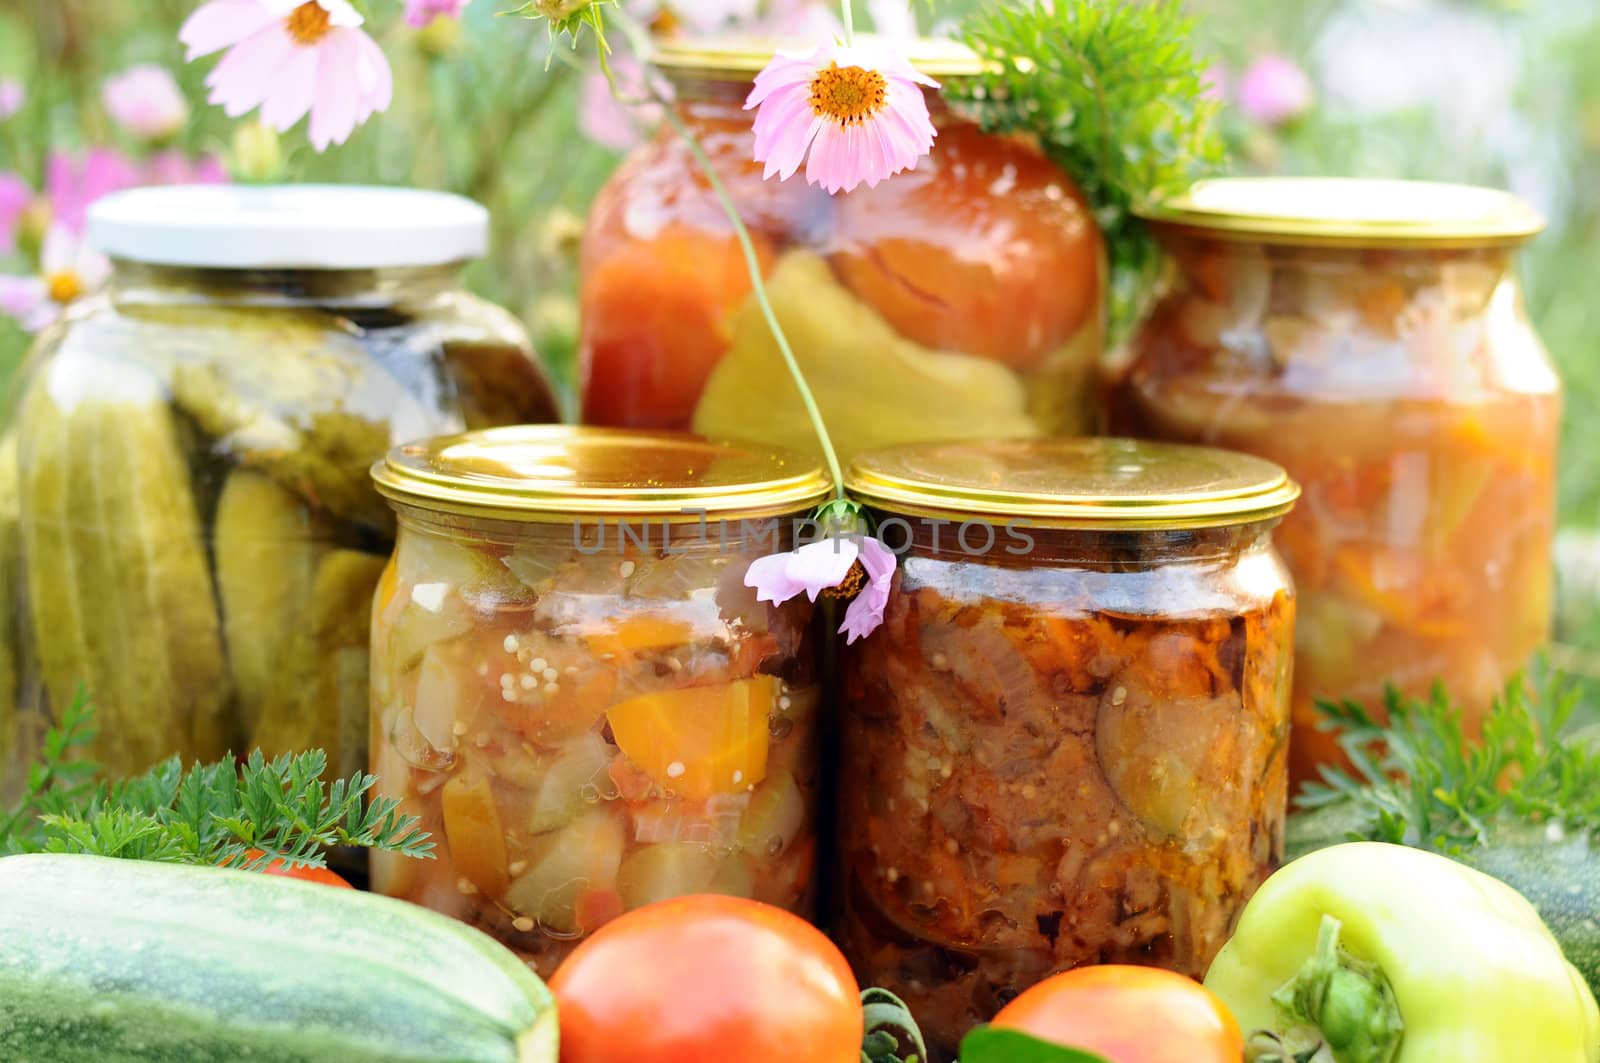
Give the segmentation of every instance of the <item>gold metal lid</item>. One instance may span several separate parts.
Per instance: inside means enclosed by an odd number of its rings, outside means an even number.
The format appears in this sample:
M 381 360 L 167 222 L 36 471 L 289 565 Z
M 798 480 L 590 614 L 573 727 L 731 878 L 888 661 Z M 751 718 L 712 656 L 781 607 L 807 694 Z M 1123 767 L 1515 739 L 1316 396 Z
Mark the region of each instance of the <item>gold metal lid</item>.
M 1139 211 L 1159 228 L 1185 230 L 1208 236 L 1275 244 L 1436 248 L 1524 244 L 1543 230 L 1546 221 L 1525 201 L 1508 192 L 1489 188 L 1431 182 L 1348 178 L 1265 177 L 1198 181 L 1188 192 Z
M 658 38 L 654 43 L 653 63 L 670 73 L 679 71 L 705 76 L 750 79 L 768 65 L 779 50 L 795 50 L 798 46 L 809 53 L 815 45 L 750 36 L 725 36 L 721 37 L 678 37 Z M 987 64 L 976 52 L 955 40 L 921 39 L 897 47 L 920 73 L 933 78 L 972 77 L 984 72 Z M 877 40 L 872 34 L 857 34 L 857 40 L 864 43 Z
M 732 442 L 710 441 L 690 434 L 548 425 L 499 428 L 421 441 L 394 448 L 371 472 L 378 490 L 388 498 L 425 509 L 501 519 L 544 522 L 603 517 L 639 517 L 684 522 L 710 517 L 761 517 L 797 513 L 822 501 L 830 491 L 830 479 L 816 462 L 787 451 Z
M 1026 520 L 1039 526 L 1093 529 L 1169 529 L 1224 526 L 1274 518 L 1288 512 L 1301 491 L 1281 467 L 1266 460 L 1226 450 L 1120 439 L 1087 438 L 966 441 L 893 447 L 857 455 L 845 477 L 853 495 L 874 508 L 915 515 L 991 517 Z

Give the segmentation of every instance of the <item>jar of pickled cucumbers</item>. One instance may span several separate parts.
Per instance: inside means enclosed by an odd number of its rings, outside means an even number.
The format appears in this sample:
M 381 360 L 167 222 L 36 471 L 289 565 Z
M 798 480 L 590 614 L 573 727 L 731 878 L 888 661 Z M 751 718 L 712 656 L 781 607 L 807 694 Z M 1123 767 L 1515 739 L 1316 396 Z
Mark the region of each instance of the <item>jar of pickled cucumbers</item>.
M 753 112 L 742 109 L 756 74 L 774 54 L 739 42 L 667 41 L 654 59 L 673 81 L 679 115 L 704 147 L 749 229 L 773 306 L 842 453 L 920 439 L 1080 433 L 1091 424 L 1093 379 L 1102 344 L 1105 276 L 1102 238 L 1080 191 L 1028 141 L 984 132 L 927 90 L 938 139 L 914 170 L 833 197 L 797 178 L 766 181 L 753 157 Z M 582 249 L 580 362 L 583 421 L 600 425 L 679 429 L 773 442 L 806 453 L 817 449 L 813 430 L 757 303 L 734 230 L 685 142 L 665 123 L 659 136 L 620 167 L 593 207 Z M 949 43 L 923 42 L 910 50 L 918 69 L 947 83 L 980 71 L 976 55 Z
M 1282 858 L 1294 601 L 1291 582 L 1270 538 L 1298 492 L 1281 468 L 1260 459 L 1207 448 L 1091 439 L 911 445 L 859 455 L 848 474 L 851 491 L 870 506 L 879 538 L 901 556 L 880 629 L 843 651 L 836 936 L 863 984 L 885 986 L 909 1002 L 936 1060 L 951 1060 L 962 1035 L 1040 978 L 1083 964 L 1136 962 L 1202 976 L 1249 896 Z
M 795 519 L 828 495 L 829 480 L 811 460 L 758 447 L 713 443 L 685 434 L 549 427 L 499 429 L 398 447 L 373 475 L 399 514 L 399 545 L 377 593 L 373 617 L 372 765 L 379 793 L 396 799 L 438 842 L 437 860 L 419 861 L 373 853 L 373 888 L 468 921 L 497 937 L 548 976 L 579 939 L 624 911 L 676 895 L 713 892 L 749 897 L 808 915 L 813 897 L 820 698 L 807 601 L 764 605 L 743 580 L 752 559 L 792 546 Z
M 1304 500 L 1277 535 L 1301 595 L 1294 707 L 1293 772 L 1300 780 L 1341 756 L 1330 734 L 1315 728 L 1317 699 L 1355 699 L 1381 715 L 1387 683 L 1418 697 L 1442 681 L 1463 706 L 1473 728 L 1495 694 L 1544 642 L 1550 630 L 1555 477 L 1562 388 L 1527 315 L 1513 270 L 1515 250 L 1543 225 L 1526 205 L 1506 193 L 1460 186 L 1367 180 L 1239 179 L 1204 183 L 1152 216 L 1170 261 L 1168 285 L 1135 338 L 1110 394 L 1113 430 L 1149 438 L 1220 445 L 1261 455 L 1282 464 L 1304 486 Z
M 138 189 L 99 200 L 90 211 L 90 240 L 114 262 L 109 287 L 40 337 L 13 394 L 0 462 L 9 504 L 0 522 L 12 608 L 0 661 L 0 732 L 19 766 L 47 723 L 81 692 L 94 706 L 99 734 L 88 753 L 116 775 L 139 772 L 169 755 L 205 759 L 258 747 L 273 755 L 315 747 L 328 751 L 330 769 L 345 773 L 365 765 L 368 624 L 372 593 L 392 545 L 393 515 L 369 482 L 368 467 L 400 441 L 482 425 L 557 419 L 558 411 L 546 374 L 513 316 L 463 290 L 460 268 L 486 250 L 487 216 L 480 206 L 455 196 L 397 188 L 192 186 Z

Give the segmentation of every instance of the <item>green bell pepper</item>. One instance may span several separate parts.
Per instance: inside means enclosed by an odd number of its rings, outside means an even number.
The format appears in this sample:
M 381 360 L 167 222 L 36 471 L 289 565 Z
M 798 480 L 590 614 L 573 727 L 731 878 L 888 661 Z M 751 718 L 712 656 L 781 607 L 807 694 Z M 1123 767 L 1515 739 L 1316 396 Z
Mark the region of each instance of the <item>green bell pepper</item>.
M 1204 983 L 1232 1009 L 1261 1061 L 1336 1063 L 1600 1063 L 1600 1014 L 1594 996 L 1529 902 L 1502 882 L 1434 853 L 1386 843 L 1357 842 L 1319 850 L 1286 865 L 1264 883 L 1243 911 L 1236 933 L 1211 965 Z

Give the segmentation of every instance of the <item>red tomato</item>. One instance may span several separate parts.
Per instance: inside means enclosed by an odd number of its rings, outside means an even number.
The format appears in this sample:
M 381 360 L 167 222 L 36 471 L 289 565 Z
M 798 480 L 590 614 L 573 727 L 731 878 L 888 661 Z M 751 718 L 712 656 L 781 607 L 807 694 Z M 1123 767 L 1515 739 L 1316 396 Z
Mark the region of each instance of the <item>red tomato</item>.
M 840 246 L 832 261 L 842 282 L 883 316 L 902 335 L 932 349 L 953 350 L 996 360 L 1019 370 L 1030 370 L 1095 318 L 1103 298 L 1101 233 L 1080 191 L 1037 150 L 1017 140 L 984 133 L 972 124 L 956 123 L 942 130 L 932 153 L 913 170 L 872 188 L 861 187 L 838 199 Z
M 260 871 L 264 874 L 292 878 L 338 888 L 353 889 L 350 883 L 334 872 L 325 868 L 313 868 L 302 865 L 291 868 L 286 867 L 282 860 L 274 860 Z M 250 859 L 257 859 L 265 855 L 260 849 L 250 849 L 247 854 Z
M 996 1017 L 992 1026 L 1020 1031 L 1047 1041 L 1100 1054 L 1112 1063 L 1239 1063 L 1244 1054 L 1243 1040 L 1236 1021 L 1221 1000 L 1197 982 L 1168 970 L 1130 965 L 1107 965 L 1079 968 L 1050 977 L 1013 1000 Z
M 583 942 L 558 969 L 549 984 L 558 1001 L 562 1063 L 694 1063 L 777 1060 L 787 1063 L 858 1063 L 864 1022 L 857 984 L 843 956 L 822 933 L 798 917 L 771 906 L 737 897 L 696 895 L 659 902 L 615 918 Z

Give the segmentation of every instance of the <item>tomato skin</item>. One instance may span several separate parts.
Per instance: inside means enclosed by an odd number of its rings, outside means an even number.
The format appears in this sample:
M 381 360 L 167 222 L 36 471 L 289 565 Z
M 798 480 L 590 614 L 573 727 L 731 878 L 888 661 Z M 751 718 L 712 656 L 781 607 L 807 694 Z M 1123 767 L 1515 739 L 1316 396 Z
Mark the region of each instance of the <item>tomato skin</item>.
M 291 868 L 287 868 L 282 860 L 274 860 L 259 871 L 263 874 L 291 878 L 337 888 L 354 889 L 352 885 L 336 873 L 326 868 L 315 868 L 302 865 Z M 246 854 L 250 860 L 258 859 L 266 855 L 262 850 L 252 849 Z
M 573 952 L 550 980 L 560 1015 L 561 1063 L 708 1063 L 716 1061 L 782 1060 L 786 1063 L 858 1063 L 864 1022 L 858 986 L 844 957 L 821 932 L 798 917 L 774 907 L 737 897 L 698 895 L 667 900 L 629 912 L 604 925 Z
M 1078 968 L 1052 976 L 1015 998 L 996 1016 L 992 1026 L 1020 1031 L 1047 1041 L 1099 1053 L 1112 1063 L 1240 1063 L 1245 1047 L 1236 1021 L 1221 1000 L 1196 981 L 1167 970 L 1131 965 L 1106 965 Z

